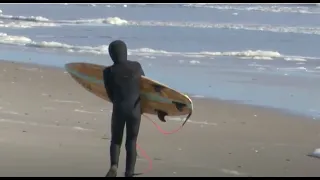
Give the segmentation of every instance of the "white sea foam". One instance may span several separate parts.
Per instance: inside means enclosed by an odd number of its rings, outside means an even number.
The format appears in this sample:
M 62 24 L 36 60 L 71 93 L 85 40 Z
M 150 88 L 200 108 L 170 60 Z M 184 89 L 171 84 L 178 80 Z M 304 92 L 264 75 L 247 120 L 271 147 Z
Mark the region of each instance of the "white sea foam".
M 292 33 L 311 34 L 320 35 L 320 27 L 307 27 L 291 26 L 293 27 L 287 26 L 277 26 L 266 24 L 243 24 L 221 23 L 216 23 L 194 22 L 181 22 L 159 21 L 140 21 L 128 20 L 122 19 L 118 17 L 110 17 L 106 18 L 91 19 L 69 20 L 60 20 L 55 22 L 74 24 L 102 24 L 117 25 L 122 26 L 120 25 L 133 26 L 157 26 L 161 27 L 162 26 L 175 27 L 198 28 L 205 28 L 228 29 L 243 30 L 260 31 L 264 31 L 282 33 Z
M 209 8 L 221 10 L 228 10 L 247 11 L 257 11 L 264 12 L 283 13 L 292 13 L 311 14 L 320 14 L 320 11 L 314 10 L 309 7 L 303 6 L 293 6 L 287 7 L 289 6 L 269 5 L 253 5 L 249 6 L 237 5 L 215 4 L 217 5 L 209 4 L 202 4 L 196 3 L 198 4 L 190 4 L 184 5 L 185 7 L 202 8 Z
M 92 19 L 87 19 L 69 20 L 62 20 L 52 21 L 57 23 L 72 24 L 92 24 L 90 25 L 98 24 L 98 25 L 102 24 L 119 25 L 126 25 L 130 23 L 126 20 L 122 19 L 118 17 L 110 17 L 106 18 L 102 18 Z
M 268 65 L 262 65 L 258 64 L 255 62 L 248 64 L 248 66 L 253 67 L 271 67 Z
M 308 69 L 304 67 L 289 67 L 287 68 L 277 68 L 277 70 L 290 71 L 308 71 Z
M 235 56 L 252 57 L 268 57 L 275 58 L 283 56 L 278 52 L 274 51 L 268 51 L 256 50 L 258 51 L 246 50 L 248 51 L 244 51 L 226 52 L 202 52 L 203 54 L 217 56 Z
M 106 22 L 113 25 L 124 25 L 128 24 L 128 21 L 122 19 L 118 17 L 110 17 L 106 19 Z
M 258 56 L 254 56 L 253 58 L 252 56 L 252 59 L 259 60 L 273 60 L 273 58 L 271 57 Z
M 3 44 L 21 45 L 25 45 L 32 42 L 32 40 L 26 37 L 22 36 L 14 36 L 8 35 L 5 33 L 0 33 L 0 43 Z
M 133 26 L 160 26 L 175 27 L 198 28 L 204 28 L 227 29 L 242 30 L 259 31 L 263 31 L 281 33 L 292 33 L 309 34 L 320 35 L 320 27 L 310 27 L 288 26 L 278 26 L 266 24 L 243 24 L 221 23 L 214 23 L 192 22 L 181 22 L 159 21 L 135 21 L 122 19 L 118 17 L 112 17 L 104 19 L 90 19 L 76 20 L 64 21 L 70 23 L 79 24 L 83 23 L 84 24 L 88 23 L 99 24 L 120 25 Z
M 0 22 L 0 28 L 25 28 L 42 27 L 54 27 L 59 26 L 59 24 L 53 23 L 37 22 L 10 22 L 8 23 Z
M 151 26 L 164 26 L 179 27 L 200 28 L 206 28 L 227 29 L 242 30 L 259 31 L 263 31 L 281 33 L 294 33 L 309 34 L 313 34 L 320 35 L 320 27 L 296 27 L 280 26 L 276 26 L 265 24 L 244 24 L 218 23 L 203 23 L 181 22 L 154 22 L 150 21 L 138 22 L 130 22 L 129 20 L 128 24 L 130 25 Z
M 148 48 L 141 48 L 137 49 L 129 49 L 128 51 L 129 55 L 142 56 L 147 57 L 151 57 L 155 58 L 158 56 L 170 56 L 200 58 L 212 58 L 218 56 L 232 56 L 245 59 L 265 60 L 280 59 L 302 61 L 303 58 L 304 60 L 311 59 L 320 59 L 320 58 L 316 57 L 312 57 L 290 56 L 281 54 L 276 51 L 254 50 L 235 51 L 217 52 L 210 52 L 206 51 L 198 52 L 173 52 Z M 60 50 L 71 53 L 84 53 L 98 55 L 103 55 L 108 54 L 108 45 L 92 46 L 80 46 L 58 42 L 51 41 L 51 42 L 46 41 L 42 41 L 38 42 L 24 36 L 14 36 L 3 33 L 0 32 L 0 44 L 13 45 L 24 46 L 29 47 L 40 48 L 44 48 L 54 50 Z M 198 63 L 201 61 L 195 60 L 189 63 Z
M 8 21 L 8 20 L 12 20 L 8 22 L 5 22 L 1 21 L 0 24 L 0 28 L 22 28 L 41 27 L 51 27 L 58 26 L 60 25 L 53 22 L 50 22 L 50 20 L 44 17 L 40 16 L 18 16 L 8 15 L 2 14 L 2 12 L 0 9 L 0 19 Z
M 0 27 L 17 28 L 44 27 L 49 27 L 65 25 L 99 25 L 130 26 L 162 26 L 175 27 L 198 28 L 204 28 L 227 29 L 241 30 L 260 31 L 264 31 L 280 33 L 292 33 L 311 34 L 320 35 L 320 27 L 315 27 L 283 26 L 278 26 L 266 24 L 243 24 L 221 23 L 197 22 L 182 22 L 160 21 L 143 21 L 127 20 L 120 17 L 111 17 L 92 19 L 86 19 L 64 20 L 51 20 L 45 17 L 39 16 L 14 16 L 10 15 L 0 14 L 0 19 L 11 20 L 15 20 L 12 22 L 2 23 Z
M 190 97 L 197 98 L 205 98 L 205 96 L 201 95 L 193 95 Z
M 311 14 L 318 14 L 320 13 L 317 9 L 312 7 L 313 6 L 302 6 L 304 5 L 296 6 L 287 6 L 275 4 L 262 5 L 252 4 L 241 5 L 237 4 L 227 4 L 207 3 L 191 3 L 187 4 L 176 4 L 170 5 L 179 8 L 208 8 L 220 10 L 251 11 L 262 12 L 283 13 L 290 13 Z M 150 6 L 154 7 L 156 5 L 148 3 L 130 4 L 107 4 L 103 3 L 103 4 L 99 3 L 93 4 L 72 4 L 62 3 L 62 5 L 71 5 L 78 6 L 93 7 L 97 7 L 97 6 L 110 8 L 111 7 L 120 7 L 127 8 L 140 6 L 146 6 L 146 7 Z M 164 5 L 159 3 L 158 7 L 162 7 Z M 320 3 L 316 3 L 315 6 L 316 6 Z
M 194 60 L 189 61 L 190 64 L 200 64 L 200 61 Z
M 100 7 L 108 7 L 106 8 L 115 7 L 122 7 L 126 8 L 129 7 L 144 6 L 149 5 L 151 4 L 142 3 L 126 4 L 121 3 L 113 4 L 104 3 L 88 4 L 71 4 L 63 3 L 60 5 L 67 5 L 80 6 L 95 7 L 99 6 Z
M 50 21 L 50 20 L 44 17 L 40 16 L 28 16 L 30 17 L 22 16 L 16 16 L 8 15 L 0 14 L 0 19 L 13 20 L 29 21 L 38 22 L 46 22 Z
M 285 57 L 284 60 L 289 61 L 298 61 L 303 62 L 308 61 L 306 59 L 297 57 L 298 58 L 295 58 Z

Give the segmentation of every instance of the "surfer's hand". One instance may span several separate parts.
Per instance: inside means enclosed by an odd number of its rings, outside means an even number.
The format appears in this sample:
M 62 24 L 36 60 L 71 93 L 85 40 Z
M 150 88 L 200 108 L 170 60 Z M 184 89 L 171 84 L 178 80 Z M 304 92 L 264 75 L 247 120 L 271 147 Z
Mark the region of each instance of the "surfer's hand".
M 162 111 L 158 111 L 157 116 L 158 114 L 158 119 L 163 122 L 166 122 L 165 117 L 167 114 L 167 113 Z

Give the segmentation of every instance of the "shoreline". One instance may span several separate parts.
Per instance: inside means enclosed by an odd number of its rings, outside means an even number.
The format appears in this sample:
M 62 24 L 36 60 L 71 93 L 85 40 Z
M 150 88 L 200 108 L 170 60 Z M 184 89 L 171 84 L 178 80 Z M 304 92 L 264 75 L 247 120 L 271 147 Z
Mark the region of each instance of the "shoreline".
M 2 158 L 0 169 L 1 176 L 101 176 L 105 176 L 108 169 L 109 161 L 108 155 L 110 135 L 111 104 L 95 96 L 79 86 L 69 75 L 60 69 L 38 65 L 15 63 L 17 62 L 0 61 L 0 116 L 0 154 Z M 141 176 L 173 176 L 186 177 L 203 176 L 207 177 L 220 176 L 319 176 L 319 160 L 308 156 L 312 152 L 320 147 L 319 141 L 320 133 L 320 121 L 310 121 L 309 118 L 282 113 L 271 109 L 245 105 L 210 99 L 193 98 L 194 112 L 187 124 L 178 133 L 166 136 L 158 132 L 156 127 L 143 115 L 140 129 L 138 143 L 152 160 L 153 164 L 153 170 Z M 174 130 L 181 125 L 182 118 L 168 117 L 166 123 L 161 123 L 155 116 L 147 115 L 166 131 Z M 141 172 L 148 168 L 148 162 L 143 155 L 144 153 L 139 152 L 136 171 Z M 123 143 L 120 160 L 119 177 L 124 170 L 125 154 L 125 147 Z
M 311 115 L 309 115 L 306 113 L 299 112 L 295 112 L 295 111 L 282 108 L 277 108 L 264 105 L 250 104 L 240 100 L 235 100 L 223 99 L 216 97 L 208 97 L 191 93 L 185 92 L 183 92 L 178 90 L 176 91 L 181 92 L 187 95 L 193 100 L 204 99 L 208 100 L 225 102 L 239 105 L 243 105 L 251 107 L 255 107 L 259 108 L 266 109 L 293 116 L 299 116 L 303 118 L 307 118 L 311 120 L 318 120 L 318 119 Z M 19 62 L 12 60 L 8 60 L 0 59 L 0 61 L 12 63 L 17 63 L 22 65 L 33 66 L 37 66 L 51 69 L 49 68 L 60 70 L 64 72 L 66 72 L 64 68 L 64 67 L 48 65 L 40 63 L 26 62 Z

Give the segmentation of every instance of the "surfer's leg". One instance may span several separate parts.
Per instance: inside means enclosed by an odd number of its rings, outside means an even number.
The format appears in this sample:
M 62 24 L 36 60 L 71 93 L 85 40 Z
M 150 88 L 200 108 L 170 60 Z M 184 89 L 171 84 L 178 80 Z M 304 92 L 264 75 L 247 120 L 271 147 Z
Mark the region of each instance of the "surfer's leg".
M 139 133 L 140 123 L 141 119 L 141 115 L 139 114 L 140 115 L 136 115 L 136 117 L 132 117 L 129 119 L 127 119 L 126 126 L 126 145 L 125 143 L 126 149 L 126 171 L 125 176 L 129 177 L 132 176 L 133 176 L 136 162 L 137 154 L 137 150 L 136 148 L 138 135 Z
M 125 126 L 125 119 L 117 116 L 116 117 L 113 113 L 112 117 L 111 128 L 111 140 L 110 151 L 110 155 L 111 167 L 116 168 L 118 167 L 120 152 L 122 142 L 124 126 Z

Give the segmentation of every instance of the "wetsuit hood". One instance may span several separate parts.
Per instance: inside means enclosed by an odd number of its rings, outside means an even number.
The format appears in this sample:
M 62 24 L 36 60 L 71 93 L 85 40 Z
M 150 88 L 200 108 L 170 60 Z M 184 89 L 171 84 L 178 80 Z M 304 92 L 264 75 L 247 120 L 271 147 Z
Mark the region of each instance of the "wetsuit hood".
M 111 42 L 108 49 L 109 50 L 109 54 L 111 58 L 115 64 L 119 64 L 124 62 L 127 61 L 127 48 L 126 44 L 122 41 L 121 40 L 118 40 Z

